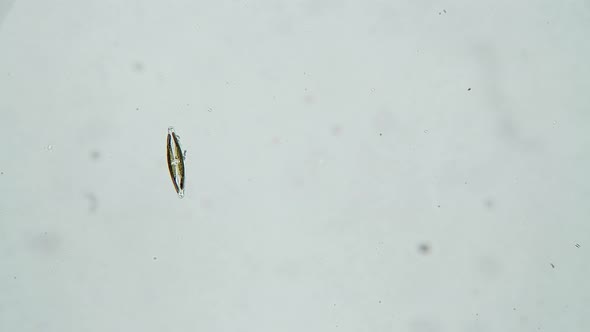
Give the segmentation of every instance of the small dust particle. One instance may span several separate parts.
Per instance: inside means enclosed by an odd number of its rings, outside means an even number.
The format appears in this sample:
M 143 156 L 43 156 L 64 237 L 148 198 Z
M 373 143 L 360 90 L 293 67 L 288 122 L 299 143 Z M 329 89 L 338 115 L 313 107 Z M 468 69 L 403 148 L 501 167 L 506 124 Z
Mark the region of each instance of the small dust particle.
M 136 107 L 136 110 L 139 111 L 139 107 Z
M 442 207 L 440 206 L 442 205 L 438 205 L 438 208 Z
M 211 107 L 209 109 L 208 107 L 208 112 L 212 112 L 213 111 Z
M 155 256 L 154 255 L 153 260 L 157 260 L 157 257 Z
M 471 88 L 466 89 L 469 91 L 471 91 Z
M 554 268 L 555 268 L 555 265 L 552 263 L 550 263 L 551 267 Z
M 380 300 L 377 302 L 382 303 L 382 301 Z
M 513 311 L 516 311 L 516 309 L 517 308 L 513 307 Z
M 12 278 L 15 280 L 18 278 L 15 276 Z
M 384 134 L 380 133 L 379 136 L 382 136 Z
M 444 13 L 448 13 L 447 12 L 444 8 L 443 11 Z
M 580 248 L 581 246 L 581 245 L 577 243 L 576 242 L 575 247 Z
M 424 133 L 429 133 L 429 130 L 425 129 L 427 130 L 424 130 Z

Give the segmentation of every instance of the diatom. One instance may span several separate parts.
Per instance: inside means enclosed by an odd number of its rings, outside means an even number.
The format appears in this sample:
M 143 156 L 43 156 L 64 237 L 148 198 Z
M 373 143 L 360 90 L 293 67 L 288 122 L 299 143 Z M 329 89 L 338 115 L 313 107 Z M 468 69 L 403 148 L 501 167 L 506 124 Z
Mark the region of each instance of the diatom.
M 180 199 L 184 197 L 184 189 L 185 169 L 184 164 L 185 158 L 185 154 L 183 154 L 179 141 L 179 136 L 175 132 L 173 127 L 168 127 L 167 144 L 167 162 L 170 175 L 175 189 Z

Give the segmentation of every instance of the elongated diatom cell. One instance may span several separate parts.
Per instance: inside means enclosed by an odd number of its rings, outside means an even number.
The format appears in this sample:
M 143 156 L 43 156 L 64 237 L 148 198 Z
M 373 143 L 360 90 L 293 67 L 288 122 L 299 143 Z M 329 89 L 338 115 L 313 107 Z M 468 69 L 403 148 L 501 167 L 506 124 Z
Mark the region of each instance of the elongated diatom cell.
M 173 127 L 168 127 L 167 144 L 167 162 L 169 171 L 173 185 L 180 199 L 184 197 L 184 184 L 185 174 L 184 159 L 184 155 L 180 146 L 179 137 L 175 132 Z

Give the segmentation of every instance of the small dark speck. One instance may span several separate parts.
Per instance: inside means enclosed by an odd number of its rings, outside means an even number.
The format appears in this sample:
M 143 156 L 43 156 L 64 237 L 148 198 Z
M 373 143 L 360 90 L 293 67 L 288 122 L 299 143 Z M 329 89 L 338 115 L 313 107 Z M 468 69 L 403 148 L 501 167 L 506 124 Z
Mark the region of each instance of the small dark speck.
M 379 136 L 382 136 L 384 134 L 380 133 Z
M 471 88 L 466 89 L 469 91 L 471 91 Z
M 513 307 L 513 311 L 516 311 L 516 308 Z
M 438 205 L 438 208 L 442 207 L 440 206 L 442 205 Z
M 15 276 L 12 278 L 15 280 L 18 278 Z
M 429 245 L 425 243 L 423 243 L 418 246 L 418 250 L 420 253 L 425 255 L 429 253 L 431 249 Z
M 0 171 L 0 175 L 3 175 L 5 173 L 1 172 Z
M 443 12 L 446 13 L 447 13 L 447 11 L 443 9 Z
M 575 246 L 575 247 L 580 248 L 581 246 L 581 245 L 576 243 Z
M 554 268 L 555 268 L 555 265 L 552 263 L 550 263 L 551 267 Z
M 336 304 L 336 303 L 334 303 L 333 305 L 335 308 Z
M 380 300 L 377 302 L 382 303 L 382 301 Z
M 139 107 L 138 108 L 137 106 L 136 111 L 139 111 Z
M 153 260 L 157 260 L 157 257 L 155 256 L 154 255 Z
M 208 112 L 212 112 L 213 111 L 212 108 L 208 108 Z
M 441 15 L 441 12 L 438 12 L 438 15 Z

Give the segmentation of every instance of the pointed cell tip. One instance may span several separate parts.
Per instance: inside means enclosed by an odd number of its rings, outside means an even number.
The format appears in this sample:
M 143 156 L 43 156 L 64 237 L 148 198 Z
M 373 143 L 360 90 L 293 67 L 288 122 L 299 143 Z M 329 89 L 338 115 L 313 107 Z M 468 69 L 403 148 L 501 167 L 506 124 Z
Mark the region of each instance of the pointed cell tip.
M 178 192 L 178 195 L 181 200 L 184 196 L 184 190 L 182 190 Z

